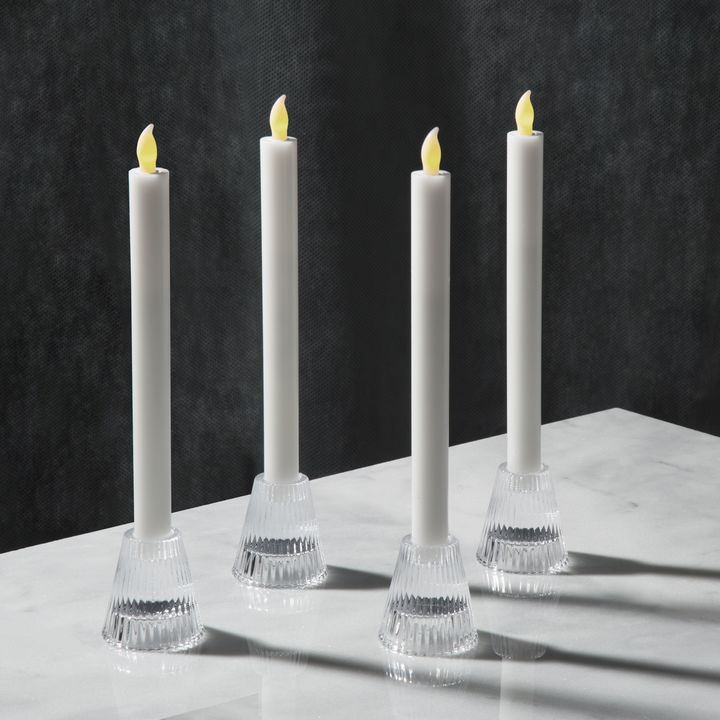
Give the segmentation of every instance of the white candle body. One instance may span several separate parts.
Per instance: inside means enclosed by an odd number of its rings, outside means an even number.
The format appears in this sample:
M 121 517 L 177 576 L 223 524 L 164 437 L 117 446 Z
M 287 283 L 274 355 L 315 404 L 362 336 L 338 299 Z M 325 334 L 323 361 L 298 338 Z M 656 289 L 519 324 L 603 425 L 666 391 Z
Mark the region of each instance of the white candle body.
M 445 172 L 434 176 L 419 170 L 411 174 L 411 352 L 412 450 L 412 540 L 417 545 L 447 544 L 448 539 L 448 455 L 449 433 L 449 293 L 450 271 L 450 174 Z
M 170 271 L 169 248 L 169 172 L 159 168 L 156 173 L 146 173 L 134 167 L 129 173 L 130 242 L 131 274 L 133 449 L 134 505 L 134 534 L 141 539 L 166 537 L 171 532 L 171 435 L 170 398 Z
M 508 469 L 515 473 L 530 473 L 541 469 L 541 353 L 543 149 L 543 134 L 538 132 L 528 137 L 512 130 L 507 136 L 507 432 Z
M 264 136 L 260 142 L 262 250 L 263 329 L 264 435 L 264 472 L 267 482 L 296 482 L 299 472 L 298 306 L 297 149 L 296 139 L 278 140 Z

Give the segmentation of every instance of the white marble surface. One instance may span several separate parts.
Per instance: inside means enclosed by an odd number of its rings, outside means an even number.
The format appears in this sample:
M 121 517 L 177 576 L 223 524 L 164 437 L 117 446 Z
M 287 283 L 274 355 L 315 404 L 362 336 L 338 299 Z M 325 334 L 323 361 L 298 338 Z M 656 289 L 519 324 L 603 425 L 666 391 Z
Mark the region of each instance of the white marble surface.
M 116 528 L 0 555 L 0 718 L 7 719 L 84 718 L 285 719 L 294 718 L 606 718 L 716 718 L 720 716 L 720 439 L 617 409 L 552 424 L 543 429 L 544 457 L 554 474 L 571 561 L 568 573 L 557 577 L 551 597 L 540 600 L 506 600 L 487 593 L 484 572 L 473 559 L 496 468 L 504 456 L 505 438 L 495 437 L 451 449 L 451 530 L 461 541 L 481 640 L 475 657 L 395 666 L 376 641 L 376 633 L 401 537 L 409 530 L 409 461 L 405 459 L 314 481 L 313 490 L 331 575 L 327 587 L 305 592 L 250 596 L 238 589 L 230 573 L 247 497 L 174 514 L 174 524 L 183 530 L 208 641 L 194 653 L 175 655 L 121 655 L 102 644 L 100 632 L 123 530 Z M 547 648 L 536 661 L 500 660 L 492 646 L 514 653 Z M 401 683 L 386 673 L 417 672 L 418 683 Z M 438 679 L 456 684 L 437 688 Z

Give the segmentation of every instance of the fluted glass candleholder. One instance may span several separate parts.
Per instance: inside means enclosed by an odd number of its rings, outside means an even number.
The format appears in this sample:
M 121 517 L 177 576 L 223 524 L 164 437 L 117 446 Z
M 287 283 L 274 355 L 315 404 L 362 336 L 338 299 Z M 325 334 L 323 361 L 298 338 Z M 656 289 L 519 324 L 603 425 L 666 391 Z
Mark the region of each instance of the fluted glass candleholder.
M 243 529 L 232 571 L 236 579 L 244 583 L 269 588 L 296 588 L 311 587 L 322 583 L 326 579 L 327 571 L 324 555 L 320 543 L 318 524 L 313 504 L 309 479 L 301 473 L 295 481 L 288 483 L 268 483 L 262 474 L 255 478 Z
M 518 474 L 510 471 L 504 462 L 498 470 L 481 540 L 477 552 L 477 560 L 487 567 L 504 572 L 529 574 L 557 572 L 567 563 L 567 555 L 560 520 L 560 515 L 553 482 L 547 466 L 543 465 L 538 472 Z
M 391 651 L 409 655 L 435 657 L 461 654 L 471 650 L 477 643 L 477 632 L 474 625 L 470 595 L 457 539 L 449 535 L 447 544 L 426 546 L 416 545 L 409 534 L 403 539 L 389 591 L 379 635 L 382 646 Z
M 119 649 L 133 651 L 169 651 L 184 650 L 195 646 L 202 637 L 203 631 L 194 594 L 189 564 L 180 533 L 176 528 L 168 537 L 155 540 L 138 540 L 132 528 L 124 533 L 109 605 L 102 634 L 109 644 Z

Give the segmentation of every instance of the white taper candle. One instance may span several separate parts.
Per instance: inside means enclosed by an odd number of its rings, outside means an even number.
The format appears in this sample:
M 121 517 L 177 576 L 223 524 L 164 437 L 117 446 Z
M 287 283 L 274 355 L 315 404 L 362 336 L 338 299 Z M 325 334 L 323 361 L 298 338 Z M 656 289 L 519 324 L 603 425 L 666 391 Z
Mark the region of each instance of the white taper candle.
M 519 130 L 508 133 L 507 140 L 507 437 L 508 469 L 515 473 L 529 473 L 538 471 L 541 466 L 541 350 L 543 139 L 542 133 L 532 131 L 532 110 L 528 92 L 521 98 L 516 115 Z
M 439 171 L 440 148 L 435 127 L 423 145 L 423 170 L 411 174 L 411 375 L 412 429 L 412 540 L 417 545 L 447 544 L 448 539 L 448 455 L 449 433 L 449 292 L 450 270 L 450 200 L 451 178 L 449 173 Z
M 169 210 L 169 172 L 155 166 L 156 148 L 151 125 L 144 130 L 137 145 L 140 167 L 129 170 L 130 255 L 131 266 L 132 374 L 134 516 L 134 534 L 141 539 L 166 537 L 171 530 L 170 309 Z
M 298 226 L 297 203 L 297 140 L 287 137 L 287 116 L 283 95 L 275 104 L 271 113 L 273 136 L 260 139 L 262 252 L 264 429 L 264 472 L 267 482 L 296 482 L 299 472 L 298 308 Z

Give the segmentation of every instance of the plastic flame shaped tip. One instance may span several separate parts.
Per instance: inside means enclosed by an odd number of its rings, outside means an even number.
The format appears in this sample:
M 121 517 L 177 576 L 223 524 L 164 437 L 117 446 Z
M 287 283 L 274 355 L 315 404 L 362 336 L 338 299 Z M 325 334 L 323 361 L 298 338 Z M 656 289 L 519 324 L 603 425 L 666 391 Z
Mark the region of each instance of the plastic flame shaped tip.
M 424 141 L 421 150 L 421 156 L 423 171 L 427 174 L 436 176 L 439 172 L 441 156 L 441 147 L 438 138 L 439 127 L 435 127 L 429 132 Z
M 281 95 L 275 102 L 271 110 L 269 120 L 273 139 L 280 140 L 286 140 L 288 136 L 287 133 L 289 122 L 287 110 L 285 104 L 286 95 Z
M 534 109 L 530 99 L 531 91 L 527 90 L 521 97 L 518 102 L 515 113 L 515 118 L 518 132 L 522 135 L 531 136 L 533 133 Z
M 142 132 L 139 137 L 137 145 L 137 156 L 140 168 L 144 173 L 156 173 L 157 149 L 157 145 L 153 134 L 154 124 L 149 124 Z

